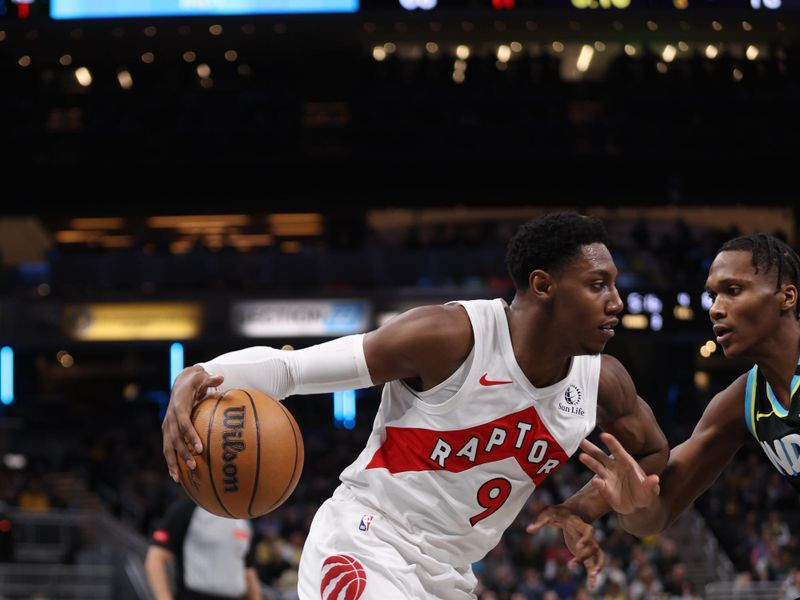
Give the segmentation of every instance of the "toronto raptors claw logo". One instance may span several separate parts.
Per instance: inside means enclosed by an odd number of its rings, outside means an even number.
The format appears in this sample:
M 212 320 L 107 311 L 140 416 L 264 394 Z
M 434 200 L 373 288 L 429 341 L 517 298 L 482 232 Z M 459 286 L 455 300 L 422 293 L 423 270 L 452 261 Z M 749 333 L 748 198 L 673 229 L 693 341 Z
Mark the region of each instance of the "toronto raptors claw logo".
M 328 557 L 323 563 L 321 571 L 322 575 L 320 587 L 321 600 L 358 600 L 366 588 L 366 573 L 360 562 L 347 555 L 340 554 Z

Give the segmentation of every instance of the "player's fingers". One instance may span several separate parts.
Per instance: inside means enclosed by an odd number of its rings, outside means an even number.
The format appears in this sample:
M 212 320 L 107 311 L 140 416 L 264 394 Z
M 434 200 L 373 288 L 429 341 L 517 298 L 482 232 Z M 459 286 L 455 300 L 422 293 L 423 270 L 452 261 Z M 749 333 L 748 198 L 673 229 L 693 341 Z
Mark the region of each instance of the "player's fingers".
M 203 448 L 200 438 L 195 429 L 191 420 L 188 416 L 184 415 L 185 416 L 175 417 L 179 434 L 177 439 L 173 437 L 172 441 L 175 449 L 191 469 L 195 469 L 195 462 L 189 448 L 193 448 L 198 454 L 202 452 Z
M 576 567 L 579 563 L 580 562 L 578 558 L 574 557 L 568 561 L 567 566 L 571 568 L 572 568 Z
M 574 555 L 575 559 L 581 562 L 585 562 L 592 559 L 600 550 L 598 545 L 593 541 L 576 544 L 576 550 Z
M 600 448 L 589 440 L 587 437 L 580 441 L 579 447 L 586 452 L 593 453 L 598 453 L 605 454 L 605 451 Z
M 579 538 L 577 543 L 578 547 L 585 547 L 591 545 L 594 541 L 594 529 L 590 526 L 586 526 L 583 530 L 578 532 Z
M 534 533 L 546 526 L 548 526 L 551 524 L 545 519 L 538 519 L 526 527 L 526 531 L 529 533 Z
M 660 493 L 660 479 L 658 475 L 653 474 L 648 476 L 645 480 L 644 484 L 647 489 L 651 492 L 653 496 L 658 496 Z
M 169 474 L 174 481 L 178 482 L 180 478 L 180 473 L 177 461 L 176 447 L 174 442 L 173 427 L 170 419 L 165 419 L 163 426 L 162 424 L 163 436 L 163 446 L 162 450 L 167 464 Z
M 596 585 L 597 579 L 605 563 L 605 555 L 599 548 L 597 555 L 591 559 L 584 562 L 587 573 L 587 577 L 590 589 Z
M 565 534 L 570 536 L 574 541 L 575 548 L 582 548 L 594 542 L 594 530 L 592 526 L 587 524 L 577 517 L 574 517 L 566 520 L 563 527 Z
M 178 455 L 183 459 L 189 469 L 194 470 L 196 467 L 196 462 L 190 450 L 189 446 L 184 444 L 182 449 L 178 451 Z
M 163 453 L 167 464 L 169 476 L 177 483 L 179 480 L 179 473 L 176 456 L 174 450 L 165 437 L 163 445 Z
M 583 464 L 597 475 L 602 478 L 606 477 L 608 472 L 605 465 L 586 452 L 584 452 L 579 455 L 579 461 L 583 463 Z
M 612 456 L 618 459 L 623 457 L 627 460 L 634 460 L 614 435 L 606 432 L 601 432 L 600 437 L 601 441 L 607 446 Z
M 594 568 L 599 564 L 601 566 L 604 559 L 604 555 L 602 550 L 598 544 L 594 540 L 590 543 L 585 545 L 575 553 L 574 559 L 584 564 L 588 571 L 589 567 Z
M 583 564 L 586 570 L 588 587 L 592 589 L 595 585 L 597 576 L 597 572 L 587 561 Z
M 590 590 L 594 588 L 596 584 L 597 575 L 593 573 L 588 573 L 587 576 L 587 580 L 588 586 Z
M 213 388 L 218 387 L 223 383 L 224 379 L 223 375 L 213 375 L 215 376 L 210 376 L 206 379 L 200 384 L 198 386 L 195 393 L 195 397 L 196 401 L 201 399 L 205 397 L 209 389 L 209 388 Z
M 587 439 L 583 439 L 580 444 L 580 448 L 587 454 L 600 463 L 607 466 L 613 461 L 613 458 L 607 454 L 602 449 L 595 445 Z
M 590 480 L 590 484 L 598 490 L 603 495 L 606 491 L 606 481 L 599 477 L 594 477 Z
M 561 526 L 551 511 L 544 511 L 538 515 L 534 522 L 530 524 L 525 528 L 528 533 L 533 533 L 547 526 Z

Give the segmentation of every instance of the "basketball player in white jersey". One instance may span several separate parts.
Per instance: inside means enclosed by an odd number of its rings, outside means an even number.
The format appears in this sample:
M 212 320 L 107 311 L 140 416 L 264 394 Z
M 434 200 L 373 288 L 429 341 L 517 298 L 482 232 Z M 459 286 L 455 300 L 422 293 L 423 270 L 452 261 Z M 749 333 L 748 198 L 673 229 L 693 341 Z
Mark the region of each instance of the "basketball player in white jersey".
M 538 484 L 562 466 L 597 425 L 614 434 L 646 473 L 660 473 L 668 457 L 667 441 L 647 404 L 639 398 L 629 374 L 615 358 L 600 354 L 613 334 L 623 304 L 615 285 L 617 271 L 607 247 L 607 236 L 601 221 L 571 213 L 557 213 L 525 223 L 509 243 L 506 262 L 517 289 L 511 306 L 501 299 L 466 301 L 412 309 L 368 334 L 349 336 L 294 352 L 258 346 L 232 352 L 182 371 L 175 384 L 163 424 L 164 452 L 172 478 L 178 481 L 177 454 L 193 467 L 192 451 L 199 453 L 203 446 L 189 419 L 192 406 L 209 391 L 251 386 L 277 398 L 386 384 L 370 438 L 363 452 L 341 475 L 341 484 L 316 514 L 301 557 L 299 595 L 302 600 L 474 599 L 476 580 L 470 566 L 493 548 Z M 588 524 L 608 510 L 608 503 L 589 485 L 542 520 L 563 528 L 569 549 L 584 562 L 592 580 L 601 566 L 602 553 L 587 533 Z

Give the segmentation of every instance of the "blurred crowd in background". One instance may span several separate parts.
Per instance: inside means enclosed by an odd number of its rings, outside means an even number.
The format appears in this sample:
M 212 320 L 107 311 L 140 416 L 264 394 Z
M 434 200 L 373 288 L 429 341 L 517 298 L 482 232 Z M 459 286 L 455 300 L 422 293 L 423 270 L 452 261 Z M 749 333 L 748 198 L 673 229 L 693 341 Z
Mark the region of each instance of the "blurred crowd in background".
M 505 244 L 522 221 L 561 205 L 604 218 L 624 300 L 653 296 L 644 330 L 620 328 L 606 350 L 625 363 L 673 446 L 687 437 L 713 394 L 751 366 L 697 351 L 712 334 L 700 300 L 707 269 L 723 241 L 759 228 L 797 245 L 796 173 L 800 55 L 795 0 L 483 1 L 411 2 L 364 0 L 355 14 L 53 20 L 46 0 L 0 0 L 0 123 L 3 213 L 0 217 L 0 345 L 14 351 L 14 399 L 0 408 L 0 587 L 16 573 L 24 584 L 36 579 L 17 567 L 34 558 L 70 565 L 125 564 L 120 539 L 80 520 L 79 535 L 59 522 L 74 514 L 110 515 L 144 541 L 181 488 L 167 477 L 159 429 L 169 397 L 168 340 L 87 342 L 75 335 L 72 306 L 119 302 L 192 302 L 204 313 L 201 333 L 183 339 L 187 365 L 245 345 L 311 344 L 324 339 L 248 339 L 232 330 L 230 304 L 252 299 L 361 298 L 372 303 L 375 318 L 422 303 L 514 294 L 504 266 Z M 740 600 L 750 600 L 748 582 L 777 581 L 783 600 L 800 598 L 800 549 L 797 498 L 754 444 L 747 445 L 696 506 L 710 532 L 690 541 L 669 533 L 638 540 L 622 531 L 612 515 L 595 525 L 609 559 L 597 589 L 587 590 L 584 568 L 568 568 L 569 554 L 556 530 L 527 535 L 524 528 L 545 505 L 562 501 L 587 481 L 586 470 L 575 460 L 547 479 L 494 550 L 475 566 L 479 600 L 691 600 L 704 596 L 683 551 L 714 536 L 729 559 Z M 339 428 L 331 416 L 329 396 L 287 399 L 305 437 L 306 467 L 296 491 L 280 509 L 256 520 L 258 572 L 270 600 L 293 600 L 300 552 L 312 515 L 365 444 L 380 397 L 379 388 L 358 392 L 355 429 Z M 42 535 L 61 536 L 18 552 L 21 530 L 12 515 L 56 515 Z M 139 599 L 108 592 L 95 598 Z

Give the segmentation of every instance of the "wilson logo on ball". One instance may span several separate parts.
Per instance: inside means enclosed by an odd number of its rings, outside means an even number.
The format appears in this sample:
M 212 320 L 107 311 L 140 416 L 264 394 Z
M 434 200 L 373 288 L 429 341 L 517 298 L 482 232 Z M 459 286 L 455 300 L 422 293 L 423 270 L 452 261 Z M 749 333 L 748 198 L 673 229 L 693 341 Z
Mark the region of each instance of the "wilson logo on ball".
M 222 469 L 224 477 L 223 482 L 224 492 L 239 492 L 236 458 L 245 448 L 245 444 L 242 438 L 245 420 L 245 406 L 240 406 L 225 408 L 223 415 L 223 452 L 222 457 L 224 465 Z
M 341 554 L 328 557 L 322 564 L 322 577 L 320 587 L 321 600 L 358 600 L 364 592 L 367 581 L 366 573 L 361 563 L 350 556 Z
M 204 452 L 195 456 L 196 468 L 191 471 L 180 456 L 181 482 L 188 495 L 198 504 L 210 512 L 219 516 L 245 519 L 258 517 L 278 508 L 292 493 L 302 472 L 304 456 L 302 434 L 290 412 L 278 401 L 255 389 L 232 389 L 219 396 L 208 396 L 195 405 L 192 412 L 192 423 L 204 443 Z

